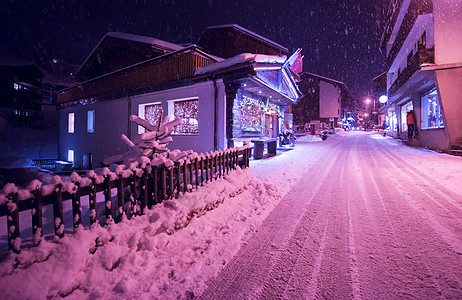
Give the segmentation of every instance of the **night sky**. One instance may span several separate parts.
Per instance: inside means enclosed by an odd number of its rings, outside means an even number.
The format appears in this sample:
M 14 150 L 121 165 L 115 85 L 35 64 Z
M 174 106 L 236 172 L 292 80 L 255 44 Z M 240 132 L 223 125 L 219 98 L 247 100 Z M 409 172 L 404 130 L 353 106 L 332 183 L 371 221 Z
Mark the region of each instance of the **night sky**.
M 0 14 L 0 55 L 5 56 L 14 56 L 43 63 L 55 58 L 70 64 L 80 65 L 85 58 L 104 34 L 109 31 L 118 31 L 148 36 L 178 43 L 196 42 L 206 27 L 214 25 L 236 23 L 287 47 L 291 52 L 302 47 L 304 58 L 304 70 L 345 82 L 358 99 L 364 97 L 373 86 L 372 78 L 384 71 L 383 55 L 378 50 L 389 0 L 352 0 L 346 1 L 324 0 L 288 0 L 284 1 L 266 0 L 242 0 L 228 1 L 206 0 L 162 0 L 156 1 L 104 0 L 34 0 L 30 1 L 2 0 Z

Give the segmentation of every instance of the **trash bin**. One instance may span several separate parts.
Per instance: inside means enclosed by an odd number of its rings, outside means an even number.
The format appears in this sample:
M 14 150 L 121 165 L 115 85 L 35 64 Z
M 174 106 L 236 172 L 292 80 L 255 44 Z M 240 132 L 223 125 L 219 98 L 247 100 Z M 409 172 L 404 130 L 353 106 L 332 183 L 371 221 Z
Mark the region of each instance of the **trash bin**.
M 315 124 L 310 124 L 310 135 L 315 135 Z

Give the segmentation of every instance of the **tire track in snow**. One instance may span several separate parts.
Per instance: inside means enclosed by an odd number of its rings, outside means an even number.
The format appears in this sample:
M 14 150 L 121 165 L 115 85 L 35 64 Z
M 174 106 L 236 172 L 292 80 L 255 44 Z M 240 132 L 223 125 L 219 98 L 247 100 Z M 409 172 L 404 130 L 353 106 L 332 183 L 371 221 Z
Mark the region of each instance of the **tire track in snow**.
M 341 185 L 341 181 L 337 167 L 346 161 L 347 151 L 342 150 L 341 154 L 335 161 L 336 168 L 331 171 L 327 177 L 331 181 L 325 181 L 311 201 L 315 202 L 319 202 L 320 205 L 309 207 L 304 215 L 300 220 L 292 236 L 279 259 L 272 268 L 269 279 L 265 284 L 262 293 L 257 296 L 261 299 L 291 299 L 312 298 L 316 295 L 322 294 L 324 289 L 328 287 L 324 293 L 341 294 L 334 289 L 344 288 L 348 291 L 351 290 L 349 280 L 343 278 L 336 280 L 338 285 L 322 285 L 317 283 L 324 277 L 336 277 L 336 273 L 325 276 L 326 271 L 322 269 L 331 259 L 324 256 L 326 248 L 330 245 L 325 241 L 329 239 L 328 232 L 331 228 L 332 208 L 336 206 L 336 202 L 338 198 L 338 190 Z M 346 293 L 342 290 L 342 294 Z
M 269 274 L 270 267 L 283 252 L 277 248 L 283 248 L 287 242 L 304 212 L 312 204 L 311 200 L 333 168 L 339 151 L 334 150 L 339 147 L 339 142 L 328 148 L 327 155 L 315 163 L 295 186 L 281 201 L 268 216 L 257 231 L 248 240 L 219 274 L 216 278 L 207 283 L 209 288 L 201 295 L 201 299 L 214 299 L 247 298 L 260 292 Z M 305 197 L 294 197 L 302 192 L 306 192 Z M 313 186 L 312 190 L 306 191 L 306 186 Z
M 400 167 L 401 159 L 390 160 L 392 166 L 401 173 L 406 173 L 408 181 L 406 186 L 398 180 L 395 180 L 395 185 L 400 187 L 401 190 L 409 191 L 403 195 L 417 212 L 418 211 L 427 218 L 424 218 L 433 229 L 458 253 L 462 254 L 462 236 L 459 234 L 462 230 L 462 202 L 459 208 L 455 202 L 458 199 L 462 199 L 461 195 L 454 196 L 455 194 L 440 185 L 438 186 L 445 192 L 436 190 L 432 187 L 434 179 L 426 175 L 422 178 L 412 175 L 411 171 L 407 168 Z M 379 147 L 376 143 L 377 149 L 382 152 L 386 157 L 389 152 L 383 147 Z M 423 173 L 418 170 L 414 173 Z M 409 193 L 411 188 L 413 193 Z M 456 197 L 455 199 L 450 198 L 453 196 Z M 453 201 L 443 201 L 446 199 Z M 391 178 L 397 178 L 396 176 Z M 395 158 L 394 154 L 392 157 Z
M 429 197 L 423 189 L 414 185 L 413 177 L 403 176 L 403 168 L 394 160 L 383 151 L 374 151 L 374 156 L 370 156 L 374 162 L 374 167 L 369 171 L 374 172 L 382 170 L 383 176 L 375 176 L 374 180 L 378 186 L 382 188 L 383 199 L 395 228 L 402 247 L 399 251 L 393 254 L 393 258 L 398 262 L 397 269 L 392 272 L 394 284 L 401 295 L 408 297 L 427 298 L 438 298 L 442 297 L 458 299 L 462 297 L 461 281 L 462 257 L 454 252 L 444 240 L 444 236 L 433 230 L 435 229 L 415 206 L 412 202 L 424 200 Z M 412 197 L 408 194 L 402 194 L 404 190 L 411 191 Z M 430 207 L 421 206 L 426 210 Z M 387 165 L 393 168 L 383 168 Z M 426 183 L 431 187 L 431 182 Z

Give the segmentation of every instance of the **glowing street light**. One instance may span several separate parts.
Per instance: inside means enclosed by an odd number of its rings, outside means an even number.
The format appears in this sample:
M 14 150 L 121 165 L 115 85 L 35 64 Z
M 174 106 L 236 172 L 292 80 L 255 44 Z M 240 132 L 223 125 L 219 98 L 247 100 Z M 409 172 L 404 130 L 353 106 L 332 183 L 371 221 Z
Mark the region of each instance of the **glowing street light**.
M 379 102 L 383 104 L 387 102 L 388 100 L 388 99 L 387 95 L 383 95 L 379 97 Z
M 366 104 L 370 104 L 371 100 L 370 98 L 366 98 L 365 101 Z
M 367 117 L 370 115 L 367 113 L 365 113 L 364 116 Z

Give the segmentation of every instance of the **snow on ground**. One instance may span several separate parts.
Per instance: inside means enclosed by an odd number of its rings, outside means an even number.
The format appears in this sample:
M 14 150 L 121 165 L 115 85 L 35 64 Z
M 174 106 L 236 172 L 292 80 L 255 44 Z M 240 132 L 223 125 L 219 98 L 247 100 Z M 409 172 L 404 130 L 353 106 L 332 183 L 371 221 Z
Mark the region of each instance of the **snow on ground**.
M 324 288 L 327 298 L 341 292 L 352 296 L 350 288 L 358 298 L 370 296 L 390 296 L 381 282 L 375 282 L 385 294 L 375 294 L 361 285 L 362 271 L 360 262 L 372 255 L 378 264 L 388 263 L 385 250 L 390 250 L 389 258 L 396 261 L 399 249 L 405 248 L 409 241 L 404 240 L 395 245 L 397 239 L 387 235 L 386 244 L 376 245 L 374 241 L 394 230 L 393 226 L 411 236 L 413 232 L 406 232 L 406 218 L 392 216 L 397 211 L 389 210 L 383 222 L 369 216 L 371 212 L 384 217 L 372 201 L 366 201 L 369 192 L 375 200 L 375 192 L 388 186 L 403 195 L 404 202 L 393 198 L 392 205 L 415 210 L 424 216 L 426 200 L 413 199 L 406 190 L 406 186 L 399 186 L 401 177 L 404 185 L 409 182 L 409 172 L 401 174 L 397 165 L 404 165 L 418 176 L 431 175 L 435 183 L 435 191 L 428 191 L 438 202 L 437 208 L 445 206 L 444 199 L 458 209 L 449 211 L 451 218 L 443 222 L 431 210 L 427 212 L 429 219 L 417 221 L 428 224 L 449 244 L 457 250 L 461 242 L 461 233 L 453 230 L 459 228 L 457 223 L 448 229 L 445 224 L 462 211 L 462 200 L 451 195 L 462 195 L 460 176 L 462 169 L 462 159 L 422 149 L 409 148 L 390 138 L 364 132 L 347 132 L 329 137 L 326 141 L 318 142 L 317 136 L 299 138 L 294 148 L 287 147 L 279 151 L 279 155 L 261 160 L 251 160 L 251 169 L 234 171 L 224 180 L 208 184 L 197 191 L 155 207 L 145 215 L 103 228 L 99 226 L 77 232 L 55 241 L 43 241 L 38 248 L 24 249 L 19 255 L 11 254 L 0 265 L 0 288 L 3 298 L 38 298 L 66 296 L 71 299 L 92 298 L 191 298 L 205 293 L 206 299 L 211 287 L 219 290 L 221 277 L 226 281 L 233 276 L 225 276 L 229 270 L 240 276 L 237 282 L 244 288 L 242 280 L 247 279 L 251 288 L 263 269 L 276 278 L 292 274 L 287 282 L 294 288 L 303 287 L 306 293 L 301 295 L 286 290 L 284 295 L 305 297 L 317 295 L 316 285 Z M 281 255 L 286 249 L 289 256 L 318 246 L 330 255 L 303 258 L 314 266 L 319 265 L 320 278 L 309 277 L 298 269 L 280 274 L 288 266 Z M 230 269 L 245 251 L 246 245 L 259 245 L 256 252 L 263 256 L 259 263 L 272 262 L 275 267 L 258 265 L 259 270 L 253 270 L 251 264 Z M 350 263 L 341 259 L 336 263 L 336 247 L 343 250 L 342 245 L 348 245 L 358 263 L 348 270 L 342 269 Z M 341 200 L 352 202 L 350 217 L 357 217 L 361 224 L 350 224 L 351 229 L 338 227 L 347 218 L 344 202 L 334 202 Z M 280 237 L 277 242 L 257 239 L 259 232 L 265 233 L 267 222 L 273 225 L 267 228 Z M 368 284 L 380 278 L 377 264 L 365 263 L 374 272 L 364 281 Z M 365 178 L 361 167 L 370 175 L 381 172 L 397 181 Z M 266 285 L 252 295 L 275 296 Z M 334 174 L 340 174 L 339 182 L 351 174 L 350 185 L 338 185 Z M 310 226 L 297 225 L 298 219 L 306 221 L 317 220 L 309 233 Z M 443 186 L 454 194 L 438 196 L 438 186 Z M 220 203 L 213 211 L 201 210 L 207 203 L 216 203 Z M 329 278 L 338 279 L 337 288 L 328 288 Z M 266 282 L 276 290 L 282 286 L 271 279 Z M 199 213 L 188 223 L 187 214 L 193 210 Z M 416 255 L 416 266 L 421 266 L 423 253 Z M 462 280 L 452 268 L 449 278 Z M 6 220 L 2 217 L 0 229 L 4 234 Z M 426 183 L 419 179 L 415 183 L 425 189 Z M 328 273 L 322 273 L 326 256 Z M 270 255 L 266 252 L 265 243 L 270 243 Z M 341 275 L 350 274 L 350 280 L 344 281 Z M 299 265 L 303 261 L 298 257 L 292 261 Z M 460 288 L 462 282 L 454 282 L 455 289 Z M 377 232 L 366 232 L 371 225 Z M 402 282 L 411 279 L 398 275 Z M 422 197 L 417 189 L 413 186 L 412 191 Z M 363 252 L 370 246 L 379 247 Z M 304 211 L 304 205 L 313 208 Z M 367 153 L 362 158 L 358 153 Z M 264 219 L 269 215 L 275 219 Z

